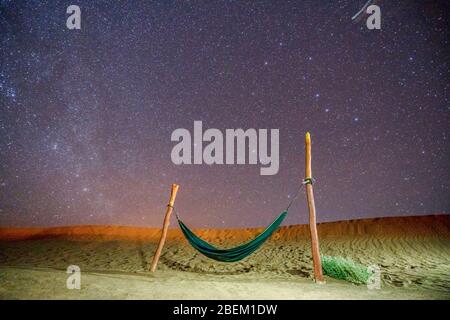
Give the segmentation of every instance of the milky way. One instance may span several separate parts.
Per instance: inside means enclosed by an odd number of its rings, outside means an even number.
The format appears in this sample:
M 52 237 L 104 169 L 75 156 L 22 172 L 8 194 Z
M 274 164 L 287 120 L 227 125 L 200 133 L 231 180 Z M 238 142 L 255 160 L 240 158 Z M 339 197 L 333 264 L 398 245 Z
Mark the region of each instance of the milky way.
M 351 18 L 367 1 L 5 1 L 0 3 L 0 226 L 100 224 L 160 226 L 172 182 L 181 184 L 176 204 L 179 214 L 192 227 L 237 227 L 266 225 L 285 208 L 304 176 L 304 133 L 310 130 L 313 141 L 313 169 L 318 220 L 325 221 L 370 217 L 444 213 L 450 212 L 449 73 L 449 6 L 444 2 L 415 4 L 410 1 L 377 1 L 382 13 L 382 30 L 367 30 L 365 17 L 354 22 Z M 174 165 L 171 161 L 171 133 L 178 128 L 192 129 L 194 120 L 202 120 L 205 128 L 280 128 L 280 170 L 276 176 L 261 176 L 256 165 Z M 303 192 L 291 209 L 285 224 L 307 223 L 307 208 Z M 75 3 L 81 7 L 81 30 L 66 29 L 66 7 Z

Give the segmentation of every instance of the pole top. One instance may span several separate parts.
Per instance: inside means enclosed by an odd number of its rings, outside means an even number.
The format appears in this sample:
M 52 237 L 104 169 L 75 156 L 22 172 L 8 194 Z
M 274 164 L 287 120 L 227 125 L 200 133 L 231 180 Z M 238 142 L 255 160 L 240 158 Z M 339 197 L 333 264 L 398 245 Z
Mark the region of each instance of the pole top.
M 311 143 L 311 139 L 310 134 L 309 132 L 306 132 L 305 139 L 306 143 L 309 144 Z
M 175 200 L 179 187 L 180 186 L 176 184 L 172 184 L 172 186 L 170 198 L 169 203 L 169 207 L 173 207 L 174 205 Z

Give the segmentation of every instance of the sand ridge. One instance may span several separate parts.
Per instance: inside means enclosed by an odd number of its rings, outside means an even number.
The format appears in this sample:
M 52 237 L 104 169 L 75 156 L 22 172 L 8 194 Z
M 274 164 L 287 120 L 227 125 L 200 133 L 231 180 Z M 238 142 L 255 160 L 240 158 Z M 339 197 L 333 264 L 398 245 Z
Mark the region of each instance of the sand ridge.
M 364 236 L 425 236 L 429 235 L 446 237 L 450 235 L 450 214 L 438 214 L 437 215 L 359 219 L 334 222 L 318 223 L 319 237 Z M 66 239 L 76 239 L 135 240 L 158 241 L 160 234 L 160 228 L 105 225 L 82 225 L 78 226 L 44 227 L 10 228 L 0 227 L 0 240 L 24 240 L 57 238 Z M 263 230 L 263 228 L 246 228 L 244 229 L 194 229 L 194 231 L 206 239 L 222 239 L 245 240 L 253 237 Z M 281 226 L 273 237 L 279 240 L 291 241 L 303 239 L 309 236 L 309 225 L 293 225 L 291 226 Z M 173 226 L 168 233 L 167 239 L 181 239 L 182 235 L 177 225 Z

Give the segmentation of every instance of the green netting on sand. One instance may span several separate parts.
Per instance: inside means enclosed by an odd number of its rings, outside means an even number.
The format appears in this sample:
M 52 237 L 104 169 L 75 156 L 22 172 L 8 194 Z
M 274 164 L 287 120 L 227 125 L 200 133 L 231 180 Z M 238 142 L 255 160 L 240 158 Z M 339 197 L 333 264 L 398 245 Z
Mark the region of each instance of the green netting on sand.
M 357 284 L 367 284 L 369 279 L 372 274 L 365 266 L 355 263 L 353 260 L 340 257 L 322 256 L 322 265 L 323 273 L 328 276 L 338 279 L 345 280 Z

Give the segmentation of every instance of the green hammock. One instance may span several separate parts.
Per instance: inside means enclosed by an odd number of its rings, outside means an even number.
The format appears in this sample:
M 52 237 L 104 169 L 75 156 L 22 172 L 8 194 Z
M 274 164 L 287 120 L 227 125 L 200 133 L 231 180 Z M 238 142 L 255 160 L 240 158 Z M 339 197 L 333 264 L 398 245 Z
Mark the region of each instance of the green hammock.
M 233 248 L 225 249 L 216 248 L 216 247 L 208 243 L 197 236 L 180 220 L 177 213 L 175 213 L 180 227 L 184 235 L 190 244 L 197 250 L 204 255 L 215 260 L 225 262 L 235 262 L 244 259 L 258 249 L 273 233 L 280 225 L 286 216 L 290 207 L 297 198 L 302 187 L 308 184 L 312 184 L 315 180 L 311 177 L 307 177 L 301 183 L 294 197 L 290 201 L 286 208 L 268 227 L 252 240 Z
M 243 259 L 251 254 L 259 248 L 273 233 L 279 226 L 284 219 L 287 213 L 286 209 L 262 232 L 257 237 L 250 241 L 236 247 L 227 249 L 219 249 L 208 243 L 197 236 L 177 217 L 181 229 L 185 237 L 194 248 L 204 255 L 215 260 L 225 262 L 234 262 Z

